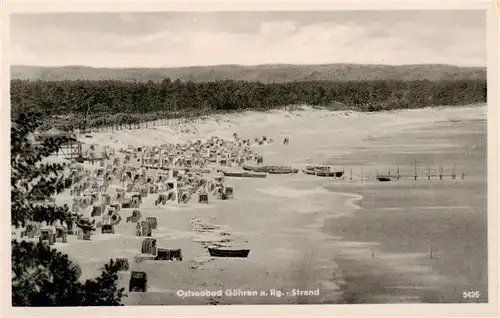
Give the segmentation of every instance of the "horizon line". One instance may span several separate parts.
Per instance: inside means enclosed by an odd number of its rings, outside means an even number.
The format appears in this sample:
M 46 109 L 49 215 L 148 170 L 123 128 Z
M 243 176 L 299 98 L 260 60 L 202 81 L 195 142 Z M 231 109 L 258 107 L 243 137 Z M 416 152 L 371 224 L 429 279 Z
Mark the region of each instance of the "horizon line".
M 460 68 L 482 68 L 487 69 L 487 65 L 471 65 L 465 66 L 453 64 L 439 63 L 427 63 L 405 64 L 390 64 L 358 63 L 321 63 L 317 64 L 313 63 L 300 64 L 282 63 L 266 63 L 262 64 L 212 64 L 196 65 L 174 66 L 101 66 L 79 65 L 73 65 L 69 64 L 65 65 L 46 65 L 24 64 L 10 64 L 9 67 L 16 66 L 27 67 L 50 68 L 81 68 L 104 69 L 163 69 L 209 67 L 222 67 L 226 66 L 239 67 L 252 67 L 275 66 L 321 66 L 344 65 L 378 66 L 394 67 L 417 66 L 448 66 Z

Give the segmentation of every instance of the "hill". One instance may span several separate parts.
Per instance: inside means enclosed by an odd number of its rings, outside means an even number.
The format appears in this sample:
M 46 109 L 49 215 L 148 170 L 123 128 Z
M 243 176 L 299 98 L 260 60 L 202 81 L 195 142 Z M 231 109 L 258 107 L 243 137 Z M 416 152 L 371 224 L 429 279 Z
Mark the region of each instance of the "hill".
M 220 80 L 254 81 L 264 83 L 281 83 L 299 81 L 345 81 L 400 80 L 404 81 L 421 80 L 439 81 L 444 80 L 486 80 L 486 67 L 462 67 L 440 64 L 391 66 L 384 65 L 336 64 L 314 65 L 298 65 L 273 64 L 253 66 L 229 65 L 164 68 L 97 68 L 82 66 L 47 67 L 16 65 L 11 66 L 11 79 L 54 81 L 63 80 L 113 80 L 145 82 L 150 80 L 157 83 L 167 77 L 173 80 L 200 82 L 210 82 Z

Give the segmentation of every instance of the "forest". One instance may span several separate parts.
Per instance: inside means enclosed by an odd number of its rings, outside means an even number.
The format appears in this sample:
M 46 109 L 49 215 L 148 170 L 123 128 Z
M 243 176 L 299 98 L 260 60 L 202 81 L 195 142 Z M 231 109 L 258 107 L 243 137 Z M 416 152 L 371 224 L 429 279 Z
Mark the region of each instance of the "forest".
M 54 119 L 56 125 L 67 130 L 78 128 L 137 123 L 152 120 L 249 110 L 265 111 L 291 105 L 306 105 L 327 107 L 333 109 L 349 109 L 359 111 L 375 111 L 484 103 L 487 98 L 487 80 L 470 80 L 436 81 L 422 80 L 407 81 L 389 80 L 359 81 L 308 81 L 281 83 L 267 83 L 229 80 L 197 83 L 193 82 L 172 81 L 167 78 L 159 82 L 136 82 L 113 80 L 103 80 L 99 81 L 83 80 L 69 81 L 11 80 L 11 111 L 13 115 L 29 110 L 40 111 Z

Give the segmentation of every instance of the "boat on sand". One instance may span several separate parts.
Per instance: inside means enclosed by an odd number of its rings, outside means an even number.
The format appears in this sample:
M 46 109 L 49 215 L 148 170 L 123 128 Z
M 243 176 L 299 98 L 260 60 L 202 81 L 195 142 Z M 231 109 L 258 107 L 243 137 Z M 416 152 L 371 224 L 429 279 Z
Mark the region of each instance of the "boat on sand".
M 269 174 L 295 174 L 300 170 L 287 167 L 277 167 L 275 168 L 270 168 L 268 171 Z
M 247 171 L 258 172 L 267 173 L 268 169 L 268 167 L 266 166 L 256 166 L 258 167 L 252 166 L 242 166 L 243 170 Z
M 266 174 L 260 173 L 242 172 L 233 172 L 221 171 L 225 177 L 238 177 L 257 178 L 266 178 L 267 176 Z
M 242 168 L 246 171 L 259 172 L 273 174 L 294 174 L 298 172 L 300 170 L 285 166 L 260 166 L 256 167 L 248 166 L 243 166 Z
M 225 247 L 208 247 L 209 254 L 213 257 L 234 257 L 245 258 L 249 255 L 250 249 L 232 249 Z

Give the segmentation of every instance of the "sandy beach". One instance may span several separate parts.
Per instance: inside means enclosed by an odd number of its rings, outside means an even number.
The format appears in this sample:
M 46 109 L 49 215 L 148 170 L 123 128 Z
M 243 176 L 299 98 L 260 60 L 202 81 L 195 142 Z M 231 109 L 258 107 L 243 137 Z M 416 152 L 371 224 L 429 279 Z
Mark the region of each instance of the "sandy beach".
M 230 140 L 234 132 L 243 139 L 265 136 L 275 139 L 273 144 L 253 145 L 251 149 L 264 156 L 264 164 L 280 164 L 300 167 L 309 164 L 326 164 L 345 171 L 344 181 L 305 175 L 270 175 L 265 179 L 227 178 L 227 183 L 235 188 L 234 199 L 223 201 L 211 200 L 208 205 L 196 204 L 155 206 L 156 195 L 147 196 L 140 208 L 142 215 L 157 217 L 159 225 L 153 234 L 161 247 L 182 248 L 183 262 L 152 262 L 134 263 L 132 258 L 140 252 L 142 238 L 134 236 L 135 225 L 122 222 L 114 235 L 93 234 L 92 241 L 78 241 L 71 236 L 67 244 L 55 243 L 57 248 L 69 254 L 83 269 L 82 279 L 98 276 L 101 266 L 112 258 L 125 257 L 131 260 L 131 270 L 142 270 L 148 273 L 148 293 L 130 293 L 123 303 L 131 305 L 262 304 L 444 302 L 471 302 L 462 298 L 462 291 L 479 290 L 481 295 L 477 302 L 487 302 L 486 105 L 455 108 L 439 108 L 376 113 L 334 112 L 306 107 L 293 111 L 252 112 L 215 116 L 195 123 L 152 127 L 147 129 L 92 133 L 92 138 L 81 138 L 88 145 L 120 147 L 180 143 L 216 136 Z M 211 258 L 202 243 L 220 240 L 226 235 L 233 242 L 252 249 L 247 259 Z M 402 175 L 412 175 L 416 159 L 420 179 L 405 178 L 387 183 L 376 182 L 374 175 L 399 168 Z M 464 172 L 465 178 L 428 180 L 423 176 L 430 167 L 435 175 L 440 164 L 449 174 L 454 164 L 458 174 Z M 222 291 L 222 296 L 180 297 L 178 291 L 206 291 Z M 196 232 L 196 224 L 212 224 L 216 229 L 211 232 Z M 121 272 L 119 284 L 128 290 L 129 272 Z M 57 198 L 59 203 L 72 201 L 68 192 Z M 298 295 L 297 290 L 318 291 L 318 295 Z M 257 291 L 257 296 L 240 295 L 245 291 Z M 428 258 L 429 244 L 433 249 L 433 259 Z M 284 136 L 290 138 L 289 146 L 282 143 Z M 124 208 L 123 217 L 131 214 Z

